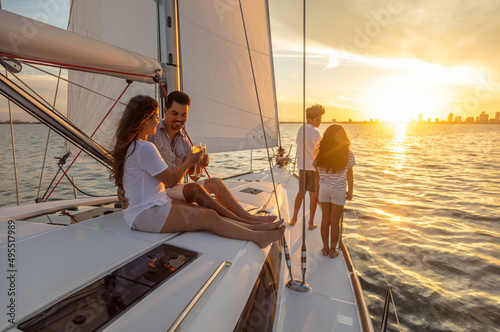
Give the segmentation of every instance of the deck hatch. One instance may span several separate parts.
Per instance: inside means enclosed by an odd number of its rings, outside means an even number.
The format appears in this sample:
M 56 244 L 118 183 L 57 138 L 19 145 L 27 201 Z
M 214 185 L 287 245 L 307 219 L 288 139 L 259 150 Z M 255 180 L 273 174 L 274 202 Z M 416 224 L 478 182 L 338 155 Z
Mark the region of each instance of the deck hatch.
M 242 192 L 250 194 L 256 195 L 264 191 L 256 188 L 247 187 L 239 191 Z
M 34 317 L 18 325 L 18 329 L 22 331 L 65 331 L 69 330 L 90 331 L 96 331 L 117 317 L 128 308 L 133 305 L 170 277 L 189 262 L 196 257 L 196 253 L 191 251 L 165 244 L 162 244 L 82 289 L 72 294 L 38 314 Z

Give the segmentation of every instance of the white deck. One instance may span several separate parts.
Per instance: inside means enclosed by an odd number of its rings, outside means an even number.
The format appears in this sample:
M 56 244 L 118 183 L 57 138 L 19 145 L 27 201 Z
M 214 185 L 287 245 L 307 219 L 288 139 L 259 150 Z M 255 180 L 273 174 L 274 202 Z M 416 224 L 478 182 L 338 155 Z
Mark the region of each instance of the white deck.
M 66 227 L 22 222 L 16 222 L 16 285 L 17 317 L 16 322 L 20 322 L 50 305 L 161 243 L 166 243 L 198 252 L 197 258 L 150 294 L 118 317 L 105 331 L 166 331 L 204 283 L 224 260 L 233 264 L 225 269 L 182 324 L 182 330 L 197 331 L 233 331 L 269 250 L 260 250 L 254 243 L 222 238 L 207 232 L 198 232 L 178 234 L 156 234 L 131 231 L 123 220 L 122 212 L 118 212 Z M 342 255 L 333 260 L 320 254 L 321 242 L 319 228 L 312 231 L 306 230 L 308 259 L 306 281 L 313 288 L 311 293 L 298 293 L 285 287 L 288 276 L 284 254 L 281 268 L 284 273 L 284 279 L 280 281 L 279 293 L 282 297 L 276 308 L 275 331 L 362 331 L 349 276 Z M 245 176 L 245 180 L 254 179 L 260 182 L 236 181 L 226 181 L 235 196 L 246 206 L 275 208 L 275 201 L 272 183 L 266 182 L 268 173 L 255 173 Z M 284 200 L 280 207 L 282 218 L 289 220 L 288 209 L 292 209 L 298 185 L 297 179 L 279 169 L 275 175 L 275 180 L 285 186 L 278 185 L 279 200 Z M 302 225 L 300 220 L 293 228 L 289 226 L 286 235 L 292 254 L 293 276 L 301 280 L 300 262 Z M 6 267 L 7 247 L 6 232 L 7 225 L 4 220 L 0 225 L 0 263 Z M 0 321 L 0 331 L 9 330 L 8 316 L 3 315 Z M 240 192 L 245 187 L 260 189 L 263 193 L 256 195 Z M 0 306 L 6 308 L 8 297 L 0 296 Z M 320 225 L 321 212 L 319 207 L 316 214 L 316 224 Z M 3 280 L 0 284 L 3 294 L 5 289 Z M 29 213 L 37 215 L 35 209 Z M 16 209 L 14 215 L 20 215 Z
M 322 242 L 320 233 L 321 217 L 321 209 L 318 205 L 315 215 L 315 223 L 319 226 L 313 231 L 308 230 L 307 225 L 309 218 L 309 195 L 306 195 L 306 244 L 307 254 L 306 281 L 313 291 L 306 293 L 302 293 L 291 290 L 284 285 L 289 279 L 288 270 L 285 274 L 286 280 L 282 283 L 283 303 L 277 319 L 279 321 L 277 331 L 362 331 L 361 324 L 354 294 L 352 288 L 350 276 L 343 255 L 333 259 L 321 255 Z M 299 213 L 299 220 L 295 226 L 287 226 L 290 232 L 287 232 L 287 242 L 290 249 L 292 260 L 292 274 L 295 279 L 302 280 L 301 261 L 302 233 L 302 208 Z M 286 184 L 287 197 L 291 215 L 293 211 L 295 197 L 298 190 L 298 180 L 288 174 L 278 170 L 275 175 L 275 181 Z M 256 173 L 245 177 L 264 181 L 269 179 L 260 173 Z

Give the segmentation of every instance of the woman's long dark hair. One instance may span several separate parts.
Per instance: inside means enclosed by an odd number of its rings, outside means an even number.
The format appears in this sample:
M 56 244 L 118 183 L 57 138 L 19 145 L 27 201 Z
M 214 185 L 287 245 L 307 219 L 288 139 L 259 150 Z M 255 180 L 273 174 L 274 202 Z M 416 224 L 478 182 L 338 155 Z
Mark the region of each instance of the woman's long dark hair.
M 116 186 L 123 186 L 122 182 L 124 170 L 124 166 L 128 148 L 131 143 L 135 140 L 145 121 L 155 114 L 159 104 L 151 97 L 143 95 L 139 95 L 131 99 L 127 105 L 118 124 L 117 130 L 115 136 L 115 144 L 111 153 L 113 160 L 112 170 L 109 178 L 114 181 Z
M 321 168 L 326 171 L 332 173 L 340 172 L 347 167 L 350 148 L 350 140 L 344 128 L 341 125 L 333 124 L 328 127 L 324 133 L 322 138 L 316 149 L 316 154 L 314 163 L 316 168 Z

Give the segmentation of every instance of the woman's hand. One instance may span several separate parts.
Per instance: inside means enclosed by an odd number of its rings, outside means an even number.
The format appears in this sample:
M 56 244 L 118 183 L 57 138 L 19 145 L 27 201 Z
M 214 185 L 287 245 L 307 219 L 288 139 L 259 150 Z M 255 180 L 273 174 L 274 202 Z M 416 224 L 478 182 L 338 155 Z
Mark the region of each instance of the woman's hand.
M 352 190 L 348 190 L 346 193 L 345 198 L 349 201 L 351 201 L 353 196 L 353 192 Z

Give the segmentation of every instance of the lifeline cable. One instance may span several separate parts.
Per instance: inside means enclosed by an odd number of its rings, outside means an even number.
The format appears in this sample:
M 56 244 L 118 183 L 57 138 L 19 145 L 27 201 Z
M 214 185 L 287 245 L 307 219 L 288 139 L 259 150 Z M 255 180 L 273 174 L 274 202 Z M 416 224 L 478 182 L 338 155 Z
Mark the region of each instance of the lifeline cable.
M 104 117 L 100 123 L 90 137 L 92 138 L 95 134 L 101 125 L 116 105 L 128 88 L 131 85 L 132 81 L 127 81 L 127 85 L 119 97 L 108 112 Z M 54 187 L 47 197 L 44 201 L 45 202 L 46 202 L 52 193 L 72 166 L 84 149 L 82 148 L 69 166 Z
M 349 203 L 353 212 L 362 232 L 371 251 L 374 259 L 385 281 L 388 288 L 388 292 L 390 292 L 391 296 L 391 300 L 392 302 L 395 315 L 399 330 L 400 331 L 402 330 L 401 329 L 399 320 L 393 294 L 392 293 L 392 288 L 389 288 L 390 285 L 382 269 L 380 264 L 377 259 L 377 257 L 373 248 L 363 228 L 354 208 L 349 200 Z

